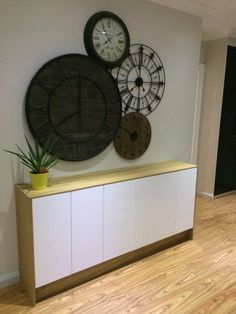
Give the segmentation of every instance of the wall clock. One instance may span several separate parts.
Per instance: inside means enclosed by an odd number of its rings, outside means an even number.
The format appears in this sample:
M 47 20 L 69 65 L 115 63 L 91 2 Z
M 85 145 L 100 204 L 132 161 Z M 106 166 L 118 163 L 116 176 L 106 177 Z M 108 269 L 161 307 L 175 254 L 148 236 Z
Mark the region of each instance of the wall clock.
M 126 26 L 122 20 L 116 15 L 110 12 L 106 11 L 101 11 L 91 16 L 86 25 L 84 32 L 84 39 L 85 47 L 87 52 L 90 56 L 95 58 L 102 63 L 108 67 L 111 68 L 117 67 L 126 57 L 128 55 L 130 42 L 129 34 Z
M 150 143 L 151 139 L 151 127 L 149 122 L 147 118 L 143 114 L 136 112 L 131 112 L 122 117 L 121 124 L 118 132 L 114 140 L 114 144 L 116 152 L 122 157 L 126 159 L 135 159 L 141 156 L 147 149 Z
M 141 112 L 146 116 L 155 110 L 161 101 L 164 92 L 165 84 L 165 74 L 163 65 L 158 55 L 148 46 L 141 44 L 135 44 L 130 46 L 130 54 L 122 63 L 117 72 L 117 81 L 123 104 L 123 110 L 125 113 L 134 111 L 137 112 Z
M 68 54 L 52 59 L 39 69 L 33 78 L 27 91 L 25 108 L 28 125 L 32 133 L 38 140 L 41 145 L 45 144 L 48 138 L 56 144 L 52 152 L 58 154 L 60 159 L 71 161 L 78 161 L 88 159 L 102 152 L 112 141 L 119 127 L 121 118 L 121 101 L 118 89 L 109 71 L 89 57 L 79 54 Z

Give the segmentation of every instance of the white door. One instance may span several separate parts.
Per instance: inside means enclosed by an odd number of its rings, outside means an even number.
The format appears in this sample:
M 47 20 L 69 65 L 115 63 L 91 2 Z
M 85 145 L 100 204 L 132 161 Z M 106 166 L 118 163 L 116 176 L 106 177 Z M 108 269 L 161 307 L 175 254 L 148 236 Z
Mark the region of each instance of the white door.
M 133 187 L 133 249 L 135 249 L 152 243 L 167 237 L 175 233 L 175 214 L 176 206 L 177 184 L 178 177 L 177 173 L 171 173 L 135 180 L 134 180 L 132 185 Z
M 104 261 L 112 258 L 123 254 L 131 250 L 131 185 L 130 180 L 126 182 L 117 183 L 104 186 Z
M 71 274 L 71 221 L 70 198 L 70 193 L 65 193 L 63 194 L 49 196 L 33 199 L 33 226 L 34 248 L 35 276 L 36 274 L 36 288 L 64 277 Z
M 197 169 L 195 168 L 193 169 L 184 170 L 179 172 L 178 185 L 178 194 L 176 214 L 176 233 L 193 228 L 194 213 L 195 199 L 196 181 L 196 177 Z
M 103 261 L 103 187 L 96 187 L 72 192 L 72 273 L 77 272 L 100 263 Z

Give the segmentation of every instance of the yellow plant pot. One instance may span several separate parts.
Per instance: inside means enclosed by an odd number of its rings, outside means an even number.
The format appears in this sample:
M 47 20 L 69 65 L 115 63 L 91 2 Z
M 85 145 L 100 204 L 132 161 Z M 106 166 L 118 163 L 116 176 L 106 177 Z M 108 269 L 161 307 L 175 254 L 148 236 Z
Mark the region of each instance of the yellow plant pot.
M 30 173 L 32 189 L 34 190 L 45 189 L 47 187 L 48 181 L 48 173 L 38 174 L 36 174 Z

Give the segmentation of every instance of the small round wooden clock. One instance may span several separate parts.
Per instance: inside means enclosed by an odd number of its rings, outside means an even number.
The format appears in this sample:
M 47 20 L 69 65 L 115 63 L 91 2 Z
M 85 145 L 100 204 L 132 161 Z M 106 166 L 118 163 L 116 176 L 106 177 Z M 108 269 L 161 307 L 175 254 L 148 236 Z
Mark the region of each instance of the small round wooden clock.
M 143 114 L 136 112 L 131 112 L 122 117 L 121 124 L 117 134 L 114 140 L 114 146 L 117 153 L 122 157 L 126 159 L 135 159 L 139 157 L 144 154 L 148 147 L 150 143 L 151 139 L 151 127 L 149 122 L 147 118 Z
M 86 50 L 88 55 L 95 58 L 109 68 L 113 68 L 119 66 L 123 60 L 127 57 L 129 51 L 130 41 L 128 30 L 126 26 L 122 20 L 118 16 L 113 13 L 106 11 L 101 11 L 91 16 L 86 25 L 84 32 L 84 42 Z
M 121 118 L 121 101 L 118 89 L 113 78 L 107 69 L 103 66 L 87 56 L 79 54 L 68 54 L 52 59 L 39 69 L 33 78 L 27 92 L 25 109 L 28 124 L 32 133 L 41 145 L 44 145 L 49 139 L 54 145 L 53 151 L 60 159 L 70 161 L 79 161 L 88 159 L 95 156 L 103 151 L 113 140 L 119 127 Z
M 165 84 L 165 71 L 161 60 L 154 50 L 147 46 L 142 44 L 134 44 L 130 46 L 130 54 L 122 63 L 117 72 L 117 81 L 123 104 L 123 113 L 134 112 L 141 112 L 146 116 L 155 110 L 161 101 L 164 92 Z

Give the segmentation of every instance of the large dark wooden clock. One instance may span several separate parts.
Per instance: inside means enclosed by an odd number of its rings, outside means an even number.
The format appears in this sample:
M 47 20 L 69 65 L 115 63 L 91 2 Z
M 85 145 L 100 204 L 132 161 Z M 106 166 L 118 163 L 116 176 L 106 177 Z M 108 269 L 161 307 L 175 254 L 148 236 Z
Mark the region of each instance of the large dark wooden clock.
M 85 55 L 77 54 L 63 55 L 51 60 L 40 68 L 33 78 L 27 91 L 25 111 L 29 127 L 32 133 L 38 140 L 42 146 L 49 140 L 55 144 L 52 153 L 56 153 L 61 160 L 75 161 L 79 161 L 88 159 L 102 152 L 112 141 L 119 127 L 122 113 L 120 95 L 117 86 L 108 70 L 104 67 Z
M 150 143 L 151 139 L 151 127 L 149 122 L 147 118 L 143 114 L 136 112 L 131 112 L 122 117 L 121 124 L 118 132 L 114 140 L 114 146 L 117 153 L 122 157 L 126 159 L 135 159 L 139 157 L 144 154 L 148 147 Z
M 161 101 L 164 92 L 165 84 L 165 71 L 161 60 L 154 50 L 147 46 L 142 44 L 134 44 L 130 46 L 130 54 L 122 63 L 117 72 L 117 81 L 122 99 L 124 113 L 133 112 L 141 112 L 146 116 L 155 110 Z

